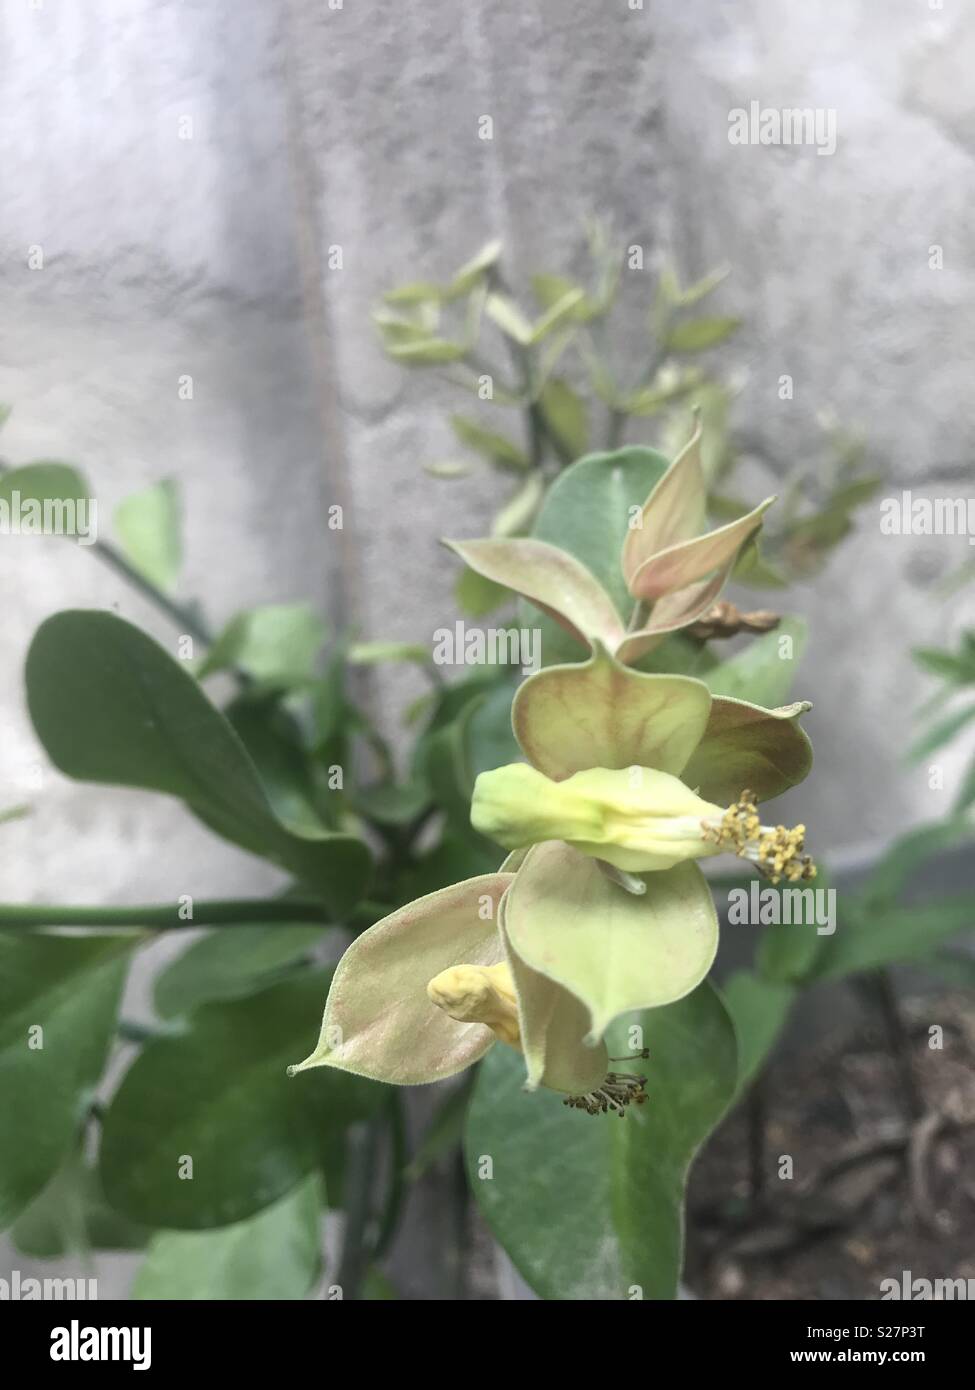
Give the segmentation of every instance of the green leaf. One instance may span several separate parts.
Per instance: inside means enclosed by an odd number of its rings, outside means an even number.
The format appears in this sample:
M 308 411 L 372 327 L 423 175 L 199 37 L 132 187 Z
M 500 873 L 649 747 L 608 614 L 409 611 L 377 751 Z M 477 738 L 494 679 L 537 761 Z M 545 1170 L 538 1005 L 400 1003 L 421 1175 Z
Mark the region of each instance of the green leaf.
M 561 547 L 582 562 L 598 579 L 625 620 L 633 604 L 621 570 L 621 552 L 631 519 L 670 465 L 663 455 L 644 447 L 631 447 L 608 453 L 593 454 L 578 460 L 554 480 L 531 533 L 535 538 Z M 585 649 L 545 614 L 539 618 L 532 608 L 530 621 L 541 629 L 543 658 L 545 665 L 580 659 Z
M 323 829 L 314 837 L 296 834 L 276 818 L 252 761 L 235 732 L 183 666 L 137 628 L 108 612 L 67 611 L 48 618 L 36 632 L 27 660 L 28 705 L 37 734 L 55 765 L 68 776 L 81 780 L 155 790 L 181 798 L 212 828 L 237 844 L 277 862 L 317 891 L 335 914 L 345 915 L 362 895 L 370 871 L 367 847 L 350 835 L 331 835 Z
M 511 593 L 506 587 L 478 573 L 466 565 L 458 577 L 454 589 L 455 600 L 463 613 L 471 617 L 482 617 L 500 607 L 503 602 L 511 600 Z
M 975 802 L 975 758 L 970 762 L 952 808 L 953 813 L 959 815 L 968 811 Z
M 539 404 L 547 429 L 554 440 L 563 463 L 570 463 L 584 455 L 588 446 L 589 432 L 588 414 L 585 403 L 565 381 L 559 378 L 552 378 L 546 383 L 539 398 Z
M 310 680 L 325 636 L 324 622 L 307 602 L 264 606 L 240 612 L 225 627 L 200 665 L 200 678 L 235 667 L 245 671 L 260 682 L 273 686 L 289 686 Z
M 322 830 L 322 819 L 316 807 L 316 794 L 311 767 L 301 742 L 301 733 L 288 712 L 279 702 L 277 691 L 269 694 L 248 690 L 225 707 L 224 713 L 253 761 L 274 813 L 282 823 L 297 834 L 314 837 Z
M 466 294 L 483 280 L 487 272 L 493 268 L 500 258 L 503 248 L 502 241 L 495 239 L 485 244 L 478 252 L 456 271 L 447 292 L 447 297 L 453 298 Z
M 497 293 L 489 293 L 485 303 L 485 312 L 501 330 L 504 334 L 523 347 L 530 345 L 533 341 L 534 329 L 514 300 L 507 296 Z
M 412 663 L 423 666 L 430 664 L 430 648 L 419 644 L 393 641 L 372 641 L 352 644 L 348 649 L 346 659 L 350 665 L 379 665 L 387 662 L 400 663 Z
M 675 272 L 671 266 L 665 266 L 661 272 L 659 283 L 660 292 L 669 303 L 680 308 L 693 306 L 712 292 L 728 275 L 728 267 L 720 267 L 685 288 L 681 288 Z
M 326 937 L 328 929 L 320 926 L 303 926 L 285 922 L 268 925 L 238 926 L 215 929 L 194 943 L 160 972 L 154 983 L 154 1003 L 156 1011 L 163 1019 L 191 1012 L 202 1003 L 241 997 L 274 982 L 274 977 L 314 951 Z M 268 902 L 269 917 L 273 915 L 274 902 Z
M 787 588 L 790 581 L 786 573 L 778 568 L 766 557 L 760 537 L 761 533 L 755 532 L 742 549 L 735 564 L 732 576 L 735 581 L 747 587 L 762 589 L 778 589 Z M 713 506 L 714 500 L 713 496 L 708 503 Z M 740 509 L 736 507 L 736 516 Z
M 817 979 L 835 979 L 865 970 L 923 958 L 957 933 L 975 927 L 975 903 L 970 895 L 957 898 L 947 898 L 909 907 L 847 908 L 836 934 L 824 940 L 825 944 L 816 961 L 811 977 Z
M 739 1074 L 738 1091 L 743 1091 L 757 1075 L 780 1035 L 796 997 L 796 990 L 792 985 L 767 979 L 748 971 L 738 971 L 728 979 L 723 988 L 724 1000 L 734 1022 L 738 1045 Z
M 385 783 L 356 791 L 352 801 L 356 813 L 379 825 L 405 826 L 422 814 L 430 803 L 431 793 L 423 778 L 401 784 Z
M 79 937 L 25 932 L 0 934 L 0 1156 L 0 1229 L 5 1229 L 54 1176 L 73 1143 L 103 1069 L 114 1033 L 118 1005 L 131 951 L 140 937 L 130 934 Z
M 692 353 L 708 349 L 724 341 L 737 331 L 741 324 L 740 318 L 727 316 L 703 318 L 689 321 L 674 326 L 666 336 L 665 345 L 671 352 Z
M 396 1300 L 399 1296 L 394 1285 L 385 1273 L 376 1267 L 372 1265 L 366 1272 L 362 1284 L 360 1296 L 360 1301 L 383 1301 Z
M 943 677 L 954 684 L 964 684 L 975 681 L 975 646 L 964 646 L 958 655 L 941 649 L 921 648 L 914 649 L 912 655 L 917 663 L 934 674 Z
M 474 466 L 466 462 L 450 460 L 442 460 L 424 464 L 424 471 L 430 476 L 445 480 L 449 480 L 470 475 Z
M 963 816 L 957 816 L 916 827 L 896 839 L 882 857 L 861 889 L 858 898 L 868 911 L 875 906 L 893 906 L 913 877 L 926 861 L 945 852 L 975 839 L 975 826 Z
M 115 510 L 114 523 L 123 551 L 136 570 L 157 587 L 165 591 L 171 589 L 179 575 L 183 559 L 180 503 L 178 487 L 174 479 L 164 479 L 151 487 L 122 501 Z
M 303 1299 L 319 1275 L 321 1196 L 319 1175 L 313 1174 L 287 1195 L 252 1218 L 214 1231 L 163 1231 L 153 1237 L 134 1284 L 133 1298 L 143 1300 L 250 1300 L 271 1301 Z
M 102 1191 L 96 1170 L 83 1164 L 77 1154 L 72 1155 L 47 1186 L 22 1213 L 11 1229 L 10 1236 L 19 1251 L 34 1258 L 52 1259 L 72 1254 L 83 1254 L 92 1249 L 137 1251 L 144 1247 L 151 1233 L 148 1228 L 129 1221 L 109 1206 Z
M 6 472 L 0 476 L 0 500 L 10 506 L 13 500 L 13 493 L 19 493 L 21 506 L 31 500 L 41 503 L 76 502 L 89 499 L 90 495 L 87 482 L 80 472 L 71 466 L 54 461 L 38 461 Z
M 954 738 L 975 716 L 975 705 L 967 705 L 936 721 L 912 746 L 908 754 L 910 761 L 917 761 Z
M 634 508 L 641 509 L 650 492 L 669 467 L 667 459 L 654 450 L 642 447 L 629 447 L 613 452 L 587 455 L 565 470 L 552 484 L 533 530 L 534 537 L 566 550 L 584 563 L 599 580 L 623 615 L 633 606 L 621 570 L 620 555 Z
M 522 472 L 529 467 L 529 460 L 521 448 L 501 434 L 494 432 L 463 416 L 455 414 L 451 416 L 450 423 L 459 441 L 499 466 Z
M 565 295 L 550 307 L 535 323 L 532 328 L 530 341 L 533 345 L 539 343 L 557 327 L 572 319 L 576 319 L 578 311 L 585 306 L 585 293 L 578 287 L 567 291 Z
M 104 1120 L 100 1165 L 104 1190 L 117 1210 L 144 1224 L 186 1230 L 202 1230 L 245 1220 L 289 1192 L 320 1164 L 328 1139 L 350 1123 L 366 1116 L 382 1102 L 382 1087 L 331 1069 L 289 1080 L 286 1069 L 316 1035 L 332 971 L 307 971 L 246 999 L 203 1004 L 189 1016 L 185 1033 L 156 1039 L 145 1046 L 124 1077 Z M 192 1177 L 187 1177 L 186 1160 L 192 1160 Z
M 548 311 L 567 301 L 568 297 L 572 296 L 574 300 L 570 317 L 577 321 L 586 321 L 597 312 L 597 308 L 585 295 L 581 288 L 564 277 L 555 274 L 539 273 L 531 277 L 532 290 L 538 303 L 543 310 Z
M 527 475 L 495 517 L 491 529 L 492 536 L 500 538 L 522 536 L 528 532 L 535 518 L 546 491 L 546 480 L 540 471 L 536 470 Z
M 505 682 L 487 694 L 472 711 L 466 725 L 467 766 L 474 779 L 482 772 L 521 760 L 522 755 L 512 729 L 511 710 L 515 689 L 515 683 Z
M 480 1067 L 468 1121 L 465 1145 L 471 1188 L 492 1230 L 527 1281 L 544 1299 L 598 1301 L 675 1298 L 682 1260 L 684 1187 L 690 1160 L 730 1103 L 736 1084 L 735 1038 L 731 1021 L 715 991 L 706 982 L 680 1002 L 635 1016 L 651 1059 L 623 1067 L 647 1074 L 648 1103 L 630 1107 L 622 1121 L 609 1115 L 592 1117 L 562 1105 L 557 1097 L 544 1091 L 525 1093 L 523 1060 L 507 1046 L 494 1047 Z M 635 1050 L 626 1024 L 613 1028 L 611 1054 L 623 1056 Z
M 804 911 L 799 922 L 786 921 L 795 914 L 786 912 L 781 900 L 777 912 L 777 924 L 766 926 L 758 949 L 757 962 L 759 971 L 766 981 L 781 983 L 800 983 L 813 972 L 816 963 L 823 951 L 829 932 L 820 934 L 811 916 Z M 776 887 L 766 883 L 760 885 L 762 895 L 773 894 L 781 899 L 783 894 L 793 893 L 792 901 L 799 902 L 794 893 L 807 894 L 811 892 L 828 894 L 831 887 L 827 874 L 821 867 L 814 882 L 808 885 L 801 885 Z M 750 891 L 750 884 L 744 884 L 745 891 Z M 829 899 L 825 897 L 818 900 L 828 903 Z
M 386 343 L 386 350 L 389 356 L 405 365 L 414 366 L 425 366 L 445 364 L 461 359 L 467 350 L 463 344 L 459 344 L 443 339 L 430 337 L 414 341 L 408 341 L 394 344 Z
M 750 642 L 734 656 L 703 673 L 702 677 L 713 694 L 744 700 L 771 709 L 784 705 L 787 701 L 806 643 L 808 629 L 804 620 L 796 617 L 784 617 L 776 629 Z
M 411 306 L 424 305 L 431 301 L 436 302 L 441 298 L 442 292 L 439 286 L 431 282 L 412 282 L 383 293 L 383 298 L 386 303 L 394 305 Z

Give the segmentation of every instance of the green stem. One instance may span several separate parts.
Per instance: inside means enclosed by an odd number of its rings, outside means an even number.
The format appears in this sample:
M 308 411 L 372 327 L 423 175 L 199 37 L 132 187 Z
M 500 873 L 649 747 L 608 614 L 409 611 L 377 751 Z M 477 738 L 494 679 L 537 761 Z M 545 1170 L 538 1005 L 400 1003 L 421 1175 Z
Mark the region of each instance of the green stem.
M 330 922 L 323 904 L 317 900 L 279 899 L 193 901 L 191 920 L 182 918 L 178 904 L 83 906 L 44 904 L 0 904 L 0 928 L 66 926 L 121 927 L 145 926 L 164 929 L 251 923 L 306 922 Z
M 376 1116 L 350 1131 L 348 1143 L 349 1160 L 346 1170 L 345 1230 L 338 1272 L 338 1282 L 344 1299 L 354 1301 L 359 1298 L 363 1281 L 368 1269 L 370 1250 L 368 1243 L 369 1228 L 372 1221 L 374 1188 L 385 1118 Z
M 214 643 L 214 635 L 189 607 L 177 603 L 140 574 L 114 545 L 106 541 L 96 541 L 93 548 L 99 558 L 171 619 L 182 631 L 209 648 Z
M 406 1193 L 406 1183 L 405 1176 L 409 1161 L 405 1116 L 402 1102 L 397 1094 L 392 1094 L 389 1113 L 389 1172 L 388 1187 L 373 1251 L 373 1261 L 378 1261 L 388 1252 L 397 1231 Z
M 924 1103 L 914 1071 L 911 1043 L 904 1021 L 891 972 L 885 968 L 880 968 L 870 977 L 886 1034 L 893 1062 L 896 1069 L 904 1108 L 909 1121 L 917 1121 L 924 1113 Z
M 178 604 L 136 570 L 112 543 L 102 540 L 96 540 L 92 548 L 98 557 L 176 623 L 185 632 L 208 647 L 213 643 L 214 637 L 191 609 Z M 0 459 L 0 474 L 12 471 L 12 465 Z
M 614 451 L 621 446 L 623 433 L 629 417 L 626 412 L 614 406 L 610 408 L 607 433 L 607 440 L 606 447 L 608 451 Z

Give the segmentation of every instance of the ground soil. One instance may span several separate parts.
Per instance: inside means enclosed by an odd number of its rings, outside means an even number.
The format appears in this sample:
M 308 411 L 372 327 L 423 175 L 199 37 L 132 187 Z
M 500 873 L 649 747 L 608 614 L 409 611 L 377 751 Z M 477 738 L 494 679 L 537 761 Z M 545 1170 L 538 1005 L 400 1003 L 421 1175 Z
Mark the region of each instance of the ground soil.
M 729 1300 L 873 1300 L 882 1298 L 884 1278 L 975 1279 L 975 1004 L 970 994 L 946 992 L 901 999 L 902 1047 L 886 1022 L 869 1008 L 837 1034 L 807 1048 L 795 1046 L 774 1061 L 761 1084 L 715 1133 L 696 1163 L 689 1189 L 686 1283 L 698 1298 Z

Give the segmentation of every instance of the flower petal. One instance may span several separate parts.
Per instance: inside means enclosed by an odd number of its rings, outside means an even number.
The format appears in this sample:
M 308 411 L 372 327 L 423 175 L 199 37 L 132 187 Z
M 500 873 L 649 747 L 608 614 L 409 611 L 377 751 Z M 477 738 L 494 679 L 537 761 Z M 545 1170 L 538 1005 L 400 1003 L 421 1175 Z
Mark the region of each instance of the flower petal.
M 812 766 L 812 749 L 807 735 L 798 725 L 798 718 L 812 706 L 802 701 L 771 710 L 736 699 L 714 696 L 706 731 L 682 774 L 688 785 L 697 788 L 704 799 L 724 805 L 735 801 L 743 789 L 750 789 L 761 802 L 773 798 L 804 779 Z
M 680 775 L 707 725 L 711 697 L 705 685 L 694 678 L 639 673 L 621 665 L 599 646 L 587 663 L 548 667 L 528 678 L 517 691 L 512 708 L 512 722 L 517 739 L 528 760 L 547 776 L 557 780 L 594 767 L 617 769 L 637 765 Z
M 475 1062 L 496 1039 L 488 1026 L 456 1022 L 430 1002 L 425 988 L 430 980 L 445 969 L 460 964 L 494 965 L 505 959 L 497 924 L 499 903 L 513 876 L 498 873 L 479 876 L 429 894 L 397 910 L 361 934 L 350 946 L 336 968 L 326 1004 L 319 1040 L 314 1052 L 293 1071 L 325 1065 L 394 1084 L 422 1084 L 452 1075 Z
M 661 642 L 667 634 L 685 627 L 694 622 L 712 607 L 728 579 L 731 566 L 726 566 L 716 575 L 664 596 L 654 604 L 649 620 L 645 627 L 625 637 L 616 651 L 616 657 L 621 663 L 632 664 Z
M 534 970 L 519 956 L 507 936 L 504 921 L 504 903 L 502 899 L 499 926 L 518 997 L 522 1047 L 527 1067 L 526 1088 L 533 1090 L 540 1086 L 574 1095 L 584 1094 L 601 1084 L 609 1068 L 608 1051 L 603 1043 L 587 1044 L 583 1041 L 589 1029 L 589 1015 L 583 1004 L 571 993 L 545 975 Z
M 713 571 L 729 573 L 742 546 L 761 525 L 764 513 L 776 499 L 770 496 L 747 515 L 702 536 L 675 544 L 649 557 L 630 577 L 629 586 L 633 597 L 652 603 L 674 590 L 681 589 L 711 575 Z
M 587 1007 L 591 1023 L 590 1039 L 599 1039 L 613 1018 L 632 1010 L 660 1006 L 684 997 L 705 977 L 717 951 L 718 920 L 708 886 L 696 863 L 681 864 L 669 870 L 646 875 L 647 891 L 640 897 L 626 892 L 603 875 L 596 861 L 557 841 L 532 848 L 505 901 L 504 926 L 510 946 L 528 966 L 569 990 Z
M 574 636 L 585 642 L 595 638 L 614 648 L 622 636 L 623 628 L 612 600 L 592 573 L 574 556 L 549 543 L 529 538 L 445 541 L 468 566 L 479 574 L 510 589 L 534 603 Z
M 623 544 L 621 560 L 624 577 L 630 589 L 633 576 L 650 557 L 667 547 L 699 535 L 705 525 L 707 488 L 704 480 L 700 449 L 702 433 L 701 419 L 698 415 L 691 438 L 650 493 L 641 513 L 641 524 L 629 530 Z

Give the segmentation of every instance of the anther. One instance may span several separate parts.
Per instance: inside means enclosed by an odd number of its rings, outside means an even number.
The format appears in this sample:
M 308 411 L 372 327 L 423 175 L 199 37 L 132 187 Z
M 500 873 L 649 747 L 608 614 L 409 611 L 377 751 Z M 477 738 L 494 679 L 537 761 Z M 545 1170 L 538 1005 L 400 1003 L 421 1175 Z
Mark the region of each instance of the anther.
M 702 821 L 702 829 L 706 839 L 752 863 L 776 885 L 783 877 L 790 882 L 814 878 L 817 871 L 812 859 L 804 850 L 805 825 L 800 824 L 790 829 L 783 826 L 768 827 L 761 824 L 753 793 L 744 789 L 737 801 L 724 812 L 720 822 Z
M 613 1112 L 623 1119 L 627 1105 L 634 1103 L 641 1106 L 648 1098 L 644 1088 L 648 1078 L 625 1073 L 609 1072 L 600 1087 L 582 1095 L 567 1097 L 563 1102 L 566 1106 L 583 1110 L 591 1115 Z

